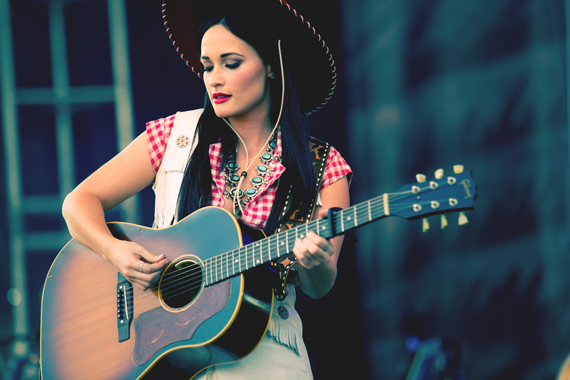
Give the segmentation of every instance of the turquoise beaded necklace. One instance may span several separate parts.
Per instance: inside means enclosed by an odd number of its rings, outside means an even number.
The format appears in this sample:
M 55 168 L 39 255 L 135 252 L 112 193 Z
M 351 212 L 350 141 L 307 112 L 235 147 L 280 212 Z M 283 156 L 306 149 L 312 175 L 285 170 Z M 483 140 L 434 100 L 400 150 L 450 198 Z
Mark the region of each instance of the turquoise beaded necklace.
M 224 169 L 225 187 L 224 192 L 224 196 L 229 199 L 233 199 L 234 203 L 234 208 L 236 216 L 241 216 L 243 211 L 248 203 L 258 194 L 262 186 L 267 184 L 267 179 L 273 172 L 270 168 L 270 163 L 279 159 L 276 155 L 277 140 L 275 132 L 268 142 L 266 152 L 259 156 L 262 163 L 255 167 L 257 175 L 250 179 L 251 186 L 244 191 L 238 188 L 239 183 L 242 176 L 247 176 L 247 172 L 243 171 L 240 176 L 238 173 L 241 167 L 236 161 L 235 153 L 230 157 Z M 238 193 L 236 197 L 236 192 Z

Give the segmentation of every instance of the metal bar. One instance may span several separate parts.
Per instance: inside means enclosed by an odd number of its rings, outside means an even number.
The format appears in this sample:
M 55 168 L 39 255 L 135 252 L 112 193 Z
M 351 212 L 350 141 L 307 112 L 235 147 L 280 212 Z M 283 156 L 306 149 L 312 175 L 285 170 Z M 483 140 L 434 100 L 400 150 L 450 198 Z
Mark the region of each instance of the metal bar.
M 2 116 L 4 137 L 5 167 L 6 171 L 8 224 L 11 274 L 11 285 L 21 296 L 20 302 L 13 302 L 13 327 L 16 340 L 13 347 L 13 356 L 20 357 L 26 356 L 30 348 L 26 339 L 29 332 L 28 306 L 25 250 L 24 252 L 23 229 L 21 215 L 21 190 L 20 164 L 17 105 L 15 94 L 15 75 L 11 27 L 9 0 L 0 0 L 0 76 L 2 103 Z
M 44 105 L 67 104 L 71 105 L 78 104 L 111 103 L 115 101 L 115 87 L 110 85 L 106 86 L 78 86 L 68 88 L 66 97 L 57 97 L 54 93 L 53 88 L 27 88 L 17 89 L 16 94 L 18 104 L 27 105 Z
M 24 214 L 52 214 L 61 215 L 61 194 L 55 195 L 46 195 L 24 196 L 21 202 L 21 212 Z
M 568 136 L 567 147 L 567 156 L 566 179 L 566 192 L 565 190 L 566 198 L 565 200 L 566 204 L 566 231 L 570 231 L 570 118 L 569 114 L 570 110 L 570 70 L 570 0 L 565 0 L 565 23 L 566 39 L 565 37 L 566 45 L 566 60 L 565 64 L 566 80 L 566 98 L 567 106 L 566 108 Z
M 46 232 L 42 232 L 26 233 L 25 235 L 27 251 L 39 251 L 48 253 L 50 255 L 54 255 L 54 251 L 57 252 L 61 250 L 72 238 L 70 234 L 66 231 L 48 231 Z
M 134 138 L 134 133 L 132 107 L 132 100 L 129 65 L 129 51 L 127 38 L 128 34 L 124 0 L 107 0 L 108 7 L 111 47 L 111 52 L 116 101 L 116 114 L 118 151 L 124 149 Z M 123 213 L 123 217 L 126 221 L 137 223 L 138 219 L 137 196 L 130 198 L 121 205 Z
M 65 1 L 61 0 L 52 0 L 49 5 L 50 44 L 51 48 L 52 72 L 55 100 L 63 102 L 57 104 L 55 117 L 56 125 L 56 136 L 58 151 L 58 175 L 60 192 L 62 199 L 73 189 L 74 183 L 74 159 L 72 131 L 71 112 L 70 106 L 64 102 L 69 96 L 69 86 L 67 56 L 64 11 Z

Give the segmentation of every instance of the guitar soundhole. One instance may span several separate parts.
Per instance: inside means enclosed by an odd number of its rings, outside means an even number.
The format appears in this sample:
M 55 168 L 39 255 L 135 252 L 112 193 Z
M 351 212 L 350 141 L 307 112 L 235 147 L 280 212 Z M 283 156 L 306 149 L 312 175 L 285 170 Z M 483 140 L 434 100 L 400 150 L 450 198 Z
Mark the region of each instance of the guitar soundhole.
M 165 304 L 172 308 L 181 308 L 192 302 L 200 290 L 202 282 L 202 269 L 195 261 L 189 260 L 182 260 L 173 265 L 165 272 L 160 285 L 162 297 Z

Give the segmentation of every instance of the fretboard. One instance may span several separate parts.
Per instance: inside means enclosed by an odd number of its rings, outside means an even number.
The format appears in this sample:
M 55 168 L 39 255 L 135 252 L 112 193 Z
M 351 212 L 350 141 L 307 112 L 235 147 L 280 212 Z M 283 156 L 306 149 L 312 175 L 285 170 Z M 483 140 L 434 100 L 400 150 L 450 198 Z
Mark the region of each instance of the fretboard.
M 332 212 L 331 224 L 328 219 L 319 219 L 255 242 L 234 250 L 223 253 L 204 261 L 204 272 L 205 286 L 208 286 L 258 266 L 262 265 L 291 253 L 296 239 L 305 237 L 310 231 L 314 231 L 318 235 L 328 239 L 369 223 L 389 215 L 387 198 L 386 194 L 342 210 Z

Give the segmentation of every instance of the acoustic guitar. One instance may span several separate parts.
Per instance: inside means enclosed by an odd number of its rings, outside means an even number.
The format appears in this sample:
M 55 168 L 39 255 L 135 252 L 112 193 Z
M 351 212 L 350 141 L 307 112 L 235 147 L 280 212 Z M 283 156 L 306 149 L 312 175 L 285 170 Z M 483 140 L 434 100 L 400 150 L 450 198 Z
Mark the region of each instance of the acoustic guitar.
M 59 253 L 48 272 L 43 291 L 40 340 L 41 372 L 43 380 L 120 379 L 163 379 L 166 371 L 178 370 L 189 378 L 210 366 L 239 360 L 254 350 L 265 334 L 271 316 L 273 291 L 267 279 L 268 263 L 292 252 L 295 240 L 312 231 L 328 239 L 388 216 L 399 216 L 409 219 L 460 211 L 460 225 L 466 222 L 463 210 L 472 209 L 477 189 L 470 173 L 456 165 L 454 174 L 444 177 L 442 171 L 436 172 L 436 178 L 430 181 L 419 175 L 417 183 L 404 186 L 394 193 L 385 194 L 343 210 L 330 210 L 328 218 L 316 220 L 260 240 L 249 241 L 245 229 L 224 208 L 208 207 L 201 209 L 166 229 L 153 229 L 128 223 L 109 223 L 108 227 L 115 237 L 135 242 L 157 255 L 166 254 L 171 261 L 153 288 L 145 291 L 133 287 L 115 268 L 98 254 L 72 239 Z

